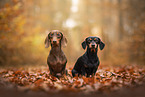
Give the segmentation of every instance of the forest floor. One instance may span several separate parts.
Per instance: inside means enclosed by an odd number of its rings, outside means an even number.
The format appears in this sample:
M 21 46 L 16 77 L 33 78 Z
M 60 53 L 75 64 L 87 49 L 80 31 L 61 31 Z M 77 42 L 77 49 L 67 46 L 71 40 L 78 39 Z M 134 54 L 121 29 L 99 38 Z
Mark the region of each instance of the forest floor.
M 50 97 L 48 96 L 54 97 L 58 97 L 56 96 L 62 97 L 66 96 L 73 97 L 73 96 L 80 97 L 89 97 L 87 96 L 96 97 L 125 97 L 145 97 L 145 67 L 143 66 L 135 66 L 137 65 L 131 66 L 106 66 L 101 65 L 98 70 L 95 76 L 93 77 L 87 78 L 83 76 L 81 77 L 74 77 L 74 79 L 71 75 L 71 68 L 68 69 L 68 75 L 60 78 L 59 79 L 49 75 L 49 72 L 47 67 L 43 66 L 35 67 L 7 68 L 1 68 L 0 71 L 0 93 L 1 97 L 10 97 L 8 96 L 17 97 L 33 97 L 31 96 L 39 97 L 41 96 L 46 97 Z

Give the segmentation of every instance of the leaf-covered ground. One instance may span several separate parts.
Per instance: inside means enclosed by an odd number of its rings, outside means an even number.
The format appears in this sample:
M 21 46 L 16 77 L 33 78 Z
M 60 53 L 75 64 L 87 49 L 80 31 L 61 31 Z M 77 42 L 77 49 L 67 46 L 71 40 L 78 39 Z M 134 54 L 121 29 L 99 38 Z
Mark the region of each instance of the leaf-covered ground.
M 1 69 L 0 72 L 0 89 L 2 88 L 10 90 L 14 90 L 22 92 L 43 92 L 51 94 L 60 93 L 68 93 L 66 92 L 75 93 L 81 93 L 85 94 L 98 93 L 110 93 L 114 91 L 120 91 L 122 88 L 129 89 L 135 88 L 144 84 L 145 80 L 145 68 L 137 66 L 109 66 L 111 67 L 105 66 L 100 66 L 95 76 L 93 77 L 87 78 L 83 76 L 73 78 L 71 75 L 71 68 L 68 69 L 68 75 L 63 77 L 59 79 L 55 77 L 49 75 L 49 72 L 47 67 L 31 68 L 17 68 Z

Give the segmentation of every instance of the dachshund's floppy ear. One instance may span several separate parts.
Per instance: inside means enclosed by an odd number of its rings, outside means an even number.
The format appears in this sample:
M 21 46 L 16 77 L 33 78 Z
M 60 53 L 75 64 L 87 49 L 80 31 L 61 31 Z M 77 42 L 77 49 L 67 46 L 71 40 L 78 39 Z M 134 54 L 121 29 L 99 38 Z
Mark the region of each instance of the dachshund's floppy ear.
M 104 50 L 102 49 L 106 46 L 105 45 L 100 39 L 100 45 L 99 43 L 100 50 Z
M 82 41 L 82 46 L 84 50 L 86 47 L 86 39 L 83 43 Z
M 50 41 L 48 37 L 48 35 L 45 40 L 45 48 L 48 48 L 50 43 Z
M 63 34 L 63 36 L 61 40 L 61 45 L 64 47 L 68 46 L 67 45 L 67 40 Z

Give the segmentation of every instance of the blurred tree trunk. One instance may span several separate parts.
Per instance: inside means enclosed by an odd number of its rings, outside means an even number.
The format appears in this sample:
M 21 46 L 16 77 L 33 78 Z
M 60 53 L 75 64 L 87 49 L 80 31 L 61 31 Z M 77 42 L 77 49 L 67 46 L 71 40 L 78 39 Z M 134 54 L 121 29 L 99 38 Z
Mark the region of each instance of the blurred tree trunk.
M 129 5 L 129 10 L 127 11 L 131 14 L 129 14 L 129 18 L 131 22 L 130 25 L 132 29 L 133 29 L 131 34 L 130 35 L 131 41 L 129 43 L 130 48 L 129 52 L 130 50 L 129 56 L 130 54 L 130 62 L 142 64 L 144 64 L 145 56 L 144 57 L 145 53 L 145 32 L 144 34 L 145 30 L 145 18 L 144 14 L 145 10 L 145 2 L 144 0 L 140 0 L 140 2 L 137 1 L 139 0 L 129 0 L 128 7 Z
M 118 33 L 119 37 L 119 41 L 122 41 L 123 39 L 124 34 L 123 27 L 123 21 L 122 17 L 123 19 L 122 6 L 122 1 L 124 0 L 118 0 L 118 5 L 119 9 L 118 7 L 119 11 L 119 31 L 118 29 L 119 33 L 118 31 L 119 35 Z

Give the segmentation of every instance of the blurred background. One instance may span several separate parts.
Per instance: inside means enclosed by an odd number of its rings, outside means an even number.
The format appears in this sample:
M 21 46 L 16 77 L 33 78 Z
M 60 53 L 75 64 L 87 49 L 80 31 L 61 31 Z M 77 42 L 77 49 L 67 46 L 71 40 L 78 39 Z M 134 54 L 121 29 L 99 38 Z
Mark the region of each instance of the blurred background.
M 68 44 L 66 48 L 63 48 L 68 60 L 68 64 L 67 65 L 72 67 L 79 56 L 80 56 L 86 51 L 82 49 L 81 44 L 87 36 L 99 36 L 106 45 L 104 50 L 98 52 L 101 64 L 111 65 L 132 64 L 144 65 L 145 61 L 145 4 L 145 0 L 0 0 L 0 66 L 5 66 L 28 65 L 46 65 L 47 56 L 48 56 L 50 48 L 46 49 L 44 43 L 44 41 L 49 31 L 56 29 L 61 30 L 68 40 Z

